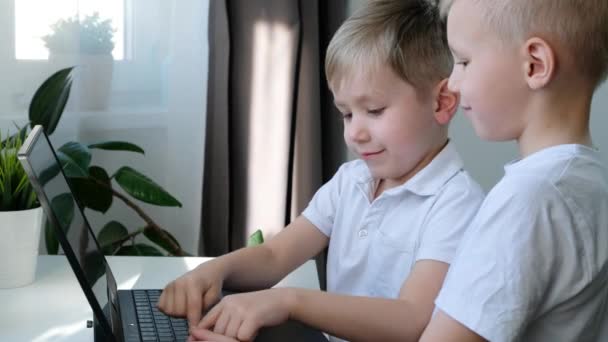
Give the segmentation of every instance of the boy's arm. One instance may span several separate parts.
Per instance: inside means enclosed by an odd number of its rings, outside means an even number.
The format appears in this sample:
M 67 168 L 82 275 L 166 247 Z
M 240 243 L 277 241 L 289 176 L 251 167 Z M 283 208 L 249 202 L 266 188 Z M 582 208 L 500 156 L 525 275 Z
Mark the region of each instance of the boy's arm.
M 434 309 L 434 301 L 440 289 L 449 266 L 445 263 L 432 260 L 419 260 L 416 264 L 400 291 L 399 299 L 391 299 L 337 295 L 316 291 L 300 289 L 294 289 L 294 299 L 291 306 L 290 317 L 342 338 L 354 341 L 417 341 L 426 327 Z
M 441 342 L 445 341 L 460 342 L 484 342 L 486 340 L 442 311 L 439 309 L 425 330 L 419 342 Z
M 327 245 L 329 239 L 301 215 L 274 237 L 263 244 L 255 247 L 244 248 L 206 262 L 167 285 L 159 299 L 158 306 L 161 311 L 172 316 L 186 316 L 192 326 L 196 325 L 200 320 L 203 311 L 218 300 L 222 287 L 241 290 L 250 290 L 271 287 L 298 266 L 318 253 Z
M 327 246 L 329 239 L 303 216 L 299 216 L 291 223 L 271 239 L 258 246 L 240 249 L 213 260 L 218 266 L 224 270 L 224 287 L 242 290 L 254 290 L 272 287 L 297 267 L 320 252 Z
M 447 264 L 438 261 L 422 260 L 417 263 L 401 289 L 399 299 L 390 299 L 339 295 L 319 291 L 293 288 L 280 288 L 257 292 L 228 296 L 205 316 L 198 326 L 201 331 L 212 328 L 214 332 L 243 340 L 252 340 L 260 328 L 279 324 L 289 318 L 297 320 L 339 337 L 355 341 L 417 341 L 431 316 L 434 306 L 433 302 L 440 288 L 448 268 Z

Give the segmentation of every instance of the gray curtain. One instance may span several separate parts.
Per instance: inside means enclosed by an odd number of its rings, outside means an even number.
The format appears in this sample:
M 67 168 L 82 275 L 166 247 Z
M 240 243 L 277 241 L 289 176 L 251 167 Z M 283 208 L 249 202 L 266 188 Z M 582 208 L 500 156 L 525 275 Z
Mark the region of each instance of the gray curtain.
M 257 229 L 262 229 L 266 239 L 270 238 L 302 211 L 322 183 L 330 178 L 345 157 L 340 123 L 325 82 L 322 68 L 325 48 L 333 32 L 343 19 L 345 11 L 345 1 L 291 0 L 212 0 L 210 11 L 210 63 L 201 225 L 200 255 L 217 256 L 244 246 L 247 237 Z M 324 255 L 318 257 L 320 280 L 324 288 Z

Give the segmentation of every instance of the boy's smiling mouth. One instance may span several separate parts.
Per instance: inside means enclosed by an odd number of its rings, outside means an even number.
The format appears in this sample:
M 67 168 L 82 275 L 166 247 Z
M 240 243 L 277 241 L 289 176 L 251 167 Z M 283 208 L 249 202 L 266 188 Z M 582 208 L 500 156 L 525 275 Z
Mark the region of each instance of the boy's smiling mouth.
M 360 154 L 363 159 L 369 159 L 373 157 L 378 155 L 384 151 L 384 149 L 382 150 L 371 152 L 361 152 Z

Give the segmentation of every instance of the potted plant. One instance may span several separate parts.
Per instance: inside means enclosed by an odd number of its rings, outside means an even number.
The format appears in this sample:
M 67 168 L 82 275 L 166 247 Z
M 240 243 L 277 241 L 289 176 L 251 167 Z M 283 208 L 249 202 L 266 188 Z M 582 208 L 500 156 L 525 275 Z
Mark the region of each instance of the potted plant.
M 181 207 L 181 203 L 159 185 L 141 172 L 127 165 L 111 173 L 99 165 L 91 165 L 91 152 L 100 149 L 125 153 L 144 154 L 144 150 L 135 144 L 122 141 L 109 141 L 86 145 L 79 142 L 70 141 L 57 148 L 57 154 L 62 163 L 63 169 L 80 203 L 88 210 L 93 210 L 104 213 L 113 205 L 115 199 L 135 211 L 141 219 L 141 223 L 134 227 L 130 227 L 110 218 L 97 234 L 97 238 L 105 253 L 111 255 L 130 255 L 151 256 L 174 255 L 184 256 L 189 254 L 183 250 L 177 240 L 165 229 L 156 223 L 140 206 L 139 202 L 162 206 Z M 61 118 L 65 105 L 69 99 L 72 83 L 71 74 L 74 68 L 67 68 L 58 71 L 44 81 L 33 96 L 29 109 L 29 126 L 25 126 L 8 139 L 2 140 L 2 145 L 10 146 L 13 141 L 17 144 L 24 140 L 30 127 L 42 125 L 46 134 L 52 136 Z M 59 245 L 52 226 L 47 222 L 44 229 L 45 245 L 49 254 L 58 254 Z M 62 208 L 66 210 L 74 210 L 72 204 Z M 9 259 L 0 257 L 0 264 Z M 91 274 L 92 278 L 98 274 Z
M 0 288 L 7 288 L 23 286 L 31 283 L 34 279 L 43 214 L 34 192 L 29 182 L 26 174 L 17 158 L 17 151 L 21 147 L 22 141 L 20 135 L 5 141 L 0 148 L 0 237 Z M 0 142 L 3 136 L 0 132 Z
M 82 17 L 84 18 L 73 17 L 59 20 L 51 26 L 51 33 L 41 38 L 49 51 L 49 61 L 62 66 L 78 64 L 75 77 L 75 94 L 74 100 L 80 104 L 77 108 L 88 110 L 102 110 L 107 108 L 109 100 L 113 70 L 113 59 L 112 52 L 114 48 L 113 36 L 115 31 L 110 19 L 102 20 L 98 13 Z

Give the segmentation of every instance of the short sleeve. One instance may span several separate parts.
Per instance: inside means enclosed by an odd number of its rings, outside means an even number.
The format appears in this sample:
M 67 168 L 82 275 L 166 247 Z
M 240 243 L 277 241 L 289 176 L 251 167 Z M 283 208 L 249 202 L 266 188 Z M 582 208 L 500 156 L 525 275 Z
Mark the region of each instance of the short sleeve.
M 318 190 L 302 213 L 303 216 L 307 219 L 324 234 L 329 237 L 332 231 L 341 194 L 342 183 L 344 182 L 345 167 L 342 165 L 333 177 Z
M 537 181 L 532 182 L 506 183 L 497 185 L 488 196 L 480 209 L 464 239 L 451 266 L 441 291 L 436 301 L 436 306 L 451 317 L 486 339 L 493 341 L 517 341 L 533 317 L 545 307 L 561 301 L 568 291 L 576 291 L 575 284 L 584 277 L 584 270 L 576 265 L 576 255 L 582 251 L 570 248 L 575 238 L 571 236 L 576 226 L 569 209 L 559 193 L 551 184 Z M 568 263 L 563 261 L 572 258 Z
M 454 177 L 446 185 L 427 216 L 419 248 L 416 254 L 416 261 L 426 259 L 441 261 L 449 264 L 454 257 L 461 240 L 485 197 L 483 191 L 476 183 L 471 181 L 462 171 L 458 176 Z

